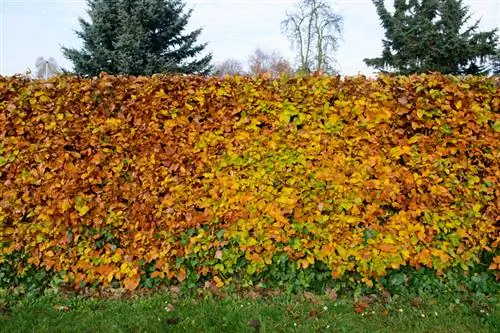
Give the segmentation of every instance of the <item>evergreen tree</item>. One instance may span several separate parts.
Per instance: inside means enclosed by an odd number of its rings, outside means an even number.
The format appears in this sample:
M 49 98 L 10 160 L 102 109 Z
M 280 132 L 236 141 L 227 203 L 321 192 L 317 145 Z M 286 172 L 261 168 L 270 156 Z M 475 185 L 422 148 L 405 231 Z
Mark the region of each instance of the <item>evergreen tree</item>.
M 73 62 L 74 70 L 77 74 L 90 75 L 97 75 L 102 71 L 112 74 L 143 75 L 151 75 L 155 73 L 183 73 L 206 74 L 211 70 L 210 63 L 212 56 L 208 54 L 200 58 L 196 57 L 205 50 L 206 44 L 197 44 L 197 40 L 201 32 L 201 28 L 186 34 L 185 29 L 193 10 L 184 13 L 185 5 L 181 0 L 87 0 L 89 8 L 88 13 L 91 20 L 88 22 L 80 18 L 81 31 L 76 33 L 83 41 L 83 48 L 79 50 L 75 49 L 63 48 L 64 55 Z
M 393 15 L 386 8 L 383 0 L 372 0 L 375 5 L 383 27 L 386 31 L 383 43 L 383 51 L 381 57 L 364 60 L 366 64 L 378 70 L 406 74 L 434 71 L 450 74 L 479 74 L 486 71 L 486 63 L 489 57 L 495 54 L 498 41 L 497 29 L 478 33 L 479 21 L 470 26 L 464 27 L 470 18 L 469 9 L 463 5 L 462 0 L 395 0 Z
M 500 48 L 498 48 L 496 53 L 491 59 L 491 74 L 496 75 L 500 75 Z

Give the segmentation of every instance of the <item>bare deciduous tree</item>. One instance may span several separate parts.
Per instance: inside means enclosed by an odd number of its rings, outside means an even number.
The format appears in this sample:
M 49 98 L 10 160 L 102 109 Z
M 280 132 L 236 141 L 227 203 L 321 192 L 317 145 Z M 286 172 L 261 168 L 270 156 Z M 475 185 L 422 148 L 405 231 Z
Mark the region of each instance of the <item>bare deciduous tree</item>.
M 299 71 L 309 73 L 315 71 L 330 73 L 334 72 L 334 59 L 332 55 L 337 48 L 342 32 L 342 17 L 335 13 L 327 1 L 321 0 L 300 0 L 294 13 L 287 13 L 287 17 L 282 23 L 282 31 L 287 34 L 292 43 L 292 47 L 297 48 L 299 64 Z
M 235 59 L 228 59 L 214 66 L 214 75 L 218 76 L 233 75 L 239 75 L 244 74 L 244 71 L 242 63 Z
M 61 71 L 54 58 L 50 57 L 51 58 L 46 59 L 43 57 L 38 57 L 35 64 L 35 78 L 39 78 L 42 79 L 48 77 L 54 76 L 60 73 Z
M 278 76 L 282 74 L 290 74 L 293 72 L 292 67 L 289 61 L 282 57 L 278 51 L 267 52 L 267 53 L 258 48 L 254 52 L 249 59 L 249 64 L 250 74 L 257 75 L 265 73 L 269 73 L 273 76 Z

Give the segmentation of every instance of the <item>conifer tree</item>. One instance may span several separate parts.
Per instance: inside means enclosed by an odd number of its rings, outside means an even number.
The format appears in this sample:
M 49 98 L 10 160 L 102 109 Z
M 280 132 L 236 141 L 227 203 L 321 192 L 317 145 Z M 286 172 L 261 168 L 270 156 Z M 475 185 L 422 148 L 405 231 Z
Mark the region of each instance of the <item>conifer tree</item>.
M 141 75 L 151 75 L 155 73 L 168 73 L 205 74 L 210 71 L 211 53 L 200 57 L 207 44 L 197 44 L 201 29 L 190 32 L 184 31 L 193 10 L 185 11 L 185 4 L 180 0 L 87 0 L 88 6 L 89 21 L 80 18 L 81 31 L 76 34 L 84 41 L 82 50 L 63 48 L 63 54 L 74 64 L 74 73 L 85 75 L 97 75 L 103 71 L 112 74 Z
M 479 21 L 467 27 L 467 23 L 470 19 L 469 8 L 463 4 L 463 0 L 394 0 L 394 12 L 390 13 L 386 8 L 383 0 L 372 0 L 375 5 L 385 32 L 382 55 L 378 58 L 364 59 L 366 64 L 381 71 L 408 74 L 435 71 L 450 74 L 479 74 L 486 71 L 488 59 L 495 54 L 498 41 L 497 29 L 484 32 L 478 31 Z

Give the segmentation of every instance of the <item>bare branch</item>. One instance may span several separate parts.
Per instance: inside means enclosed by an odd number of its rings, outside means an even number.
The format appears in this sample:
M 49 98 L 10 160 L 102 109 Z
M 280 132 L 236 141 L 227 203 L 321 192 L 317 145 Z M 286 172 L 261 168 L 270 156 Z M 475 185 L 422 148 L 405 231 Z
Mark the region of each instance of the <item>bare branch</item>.
M 300 71 L 310 72 L 313 68 L 318 71 L 327 72 L 333 72 L 333 57 L 332 53 L 337 49 L 342 31 L 342 17 L 334 12 L 328 2 L 321 0 L 300 0 L 294 13 L 287 13 L 287 18 L 282 21 L 282 32 L 285 33 L 291 42 L 293 48 L 297 49 L 299 66 Z

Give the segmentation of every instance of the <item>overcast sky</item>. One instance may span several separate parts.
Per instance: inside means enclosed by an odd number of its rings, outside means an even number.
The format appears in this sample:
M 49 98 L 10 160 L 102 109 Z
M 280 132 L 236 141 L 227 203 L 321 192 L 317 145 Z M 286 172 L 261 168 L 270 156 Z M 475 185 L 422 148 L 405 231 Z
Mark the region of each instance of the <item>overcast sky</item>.
M 71 68 L 71 63 L 62 56 L 61 46 L 80 47 L 81 43 L 73 31 L 79 30 L 78 17 L 86 17 L 86 0 L 0 0 L 0 75 L 9 75 L 26 72 L 28 68 L 33 69 L 37 56 L 54 57 L 59 64 L 65 68 Z M 268 51 L 277 50 L 294 62 L 295 58 L 289 42 L 280 32 L 280 23 L 285 17 L 286 12 L 293 10 L 296 1 L 288 0 L 186 0 L 187 6 L 195 9 L 190 21 L 190 29 L 201 27 L 203 31 L 199 42 L 208 42 L 208 51 L 212 52 L 216 63 L 230 57 L 246 62 L 250 53 L 258 47 Z M 371 70 L 364 65 L 362 58 L 380 56 L 383 32 L 371 0 L 337 0 L 331 1 L 334 11 L 342 15 L 344 19 L 344 27 L 343 40 L 336 55 L 338 67 L 342 75 L 371 74 Z M 500 28 L 500 0 L 465 0 L 464 3 L 470 7 L 473 20 L 481 19 L 481 29 Z

